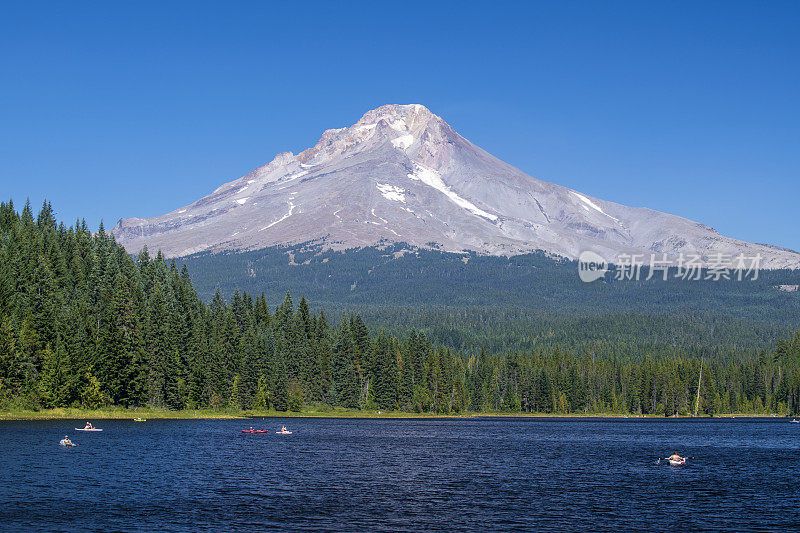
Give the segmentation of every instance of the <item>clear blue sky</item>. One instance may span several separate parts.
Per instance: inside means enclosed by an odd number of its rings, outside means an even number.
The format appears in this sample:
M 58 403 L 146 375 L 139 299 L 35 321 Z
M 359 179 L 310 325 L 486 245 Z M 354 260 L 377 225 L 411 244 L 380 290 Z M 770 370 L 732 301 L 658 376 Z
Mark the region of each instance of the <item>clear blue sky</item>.
M 607 200 L 674 213 L 714 226 L 725 235 L 800 249 L 800 2 L 582 2 L 501 3 L 425 2 L 187 2 L 21 2 L 4 2 L 0 24 L 0 194 L 21 204 L 28 195 L 37 208 L 46 195 L 62 220 L 84 216 L 93 228 L 102 217 L 109 228 L 121 217 L 158 215 L 191 202 L 286 150 L 297 152 L 315 143 L 324 129 L 351 125 L 367 110 L 386 103 L 423 103 L 479 146 L 528 173 Z

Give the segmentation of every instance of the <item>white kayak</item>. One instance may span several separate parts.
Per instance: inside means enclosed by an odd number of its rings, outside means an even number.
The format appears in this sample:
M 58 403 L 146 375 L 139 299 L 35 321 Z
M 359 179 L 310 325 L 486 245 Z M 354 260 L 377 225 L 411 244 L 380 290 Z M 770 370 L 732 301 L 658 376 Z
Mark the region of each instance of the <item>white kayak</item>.
M 276 435 L 277 434 L 289 435 L 293 433 L 290 431 L 276 431 Z
M 79 431 L 98 432 L 102 432 L 103 430 L 104 429 L 92 428 L 75 428 L 74 427 L 75 431 Z
M 679 460 L 668 459 L 670 465 L 675 466 L 681 466 L 685 464 L 686 462 L 686 458 Z

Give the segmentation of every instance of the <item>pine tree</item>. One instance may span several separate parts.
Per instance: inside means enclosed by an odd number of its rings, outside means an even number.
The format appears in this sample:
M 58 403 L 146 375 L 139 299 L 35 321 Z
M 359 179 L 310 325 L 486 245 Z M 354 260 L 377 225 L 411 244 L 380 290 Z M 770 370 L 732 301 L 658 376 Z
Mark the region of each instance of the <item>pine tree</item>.
M 332 354 L 332 365 L 331 396 L 335 403 L 343 407 L 352 408 L 359 408 L 360 392 L 359 383 L 353 359 L 353 345 L 348 320 L 342 320 L 342 324 L 337 332 Z
M 72 388 L 74 381 L 74 371 L 64 351 L 63 347 L 59 346 L 53 351 L 48 344 L 43 351 L 43 371 L 38 383 L 40 396 L 45 407 L 61 407 L 69 405 L 75 396 Z
M 331 351 L 329 326 L 326 318 L 323 310 L 321 310 L 315 324 L 314 341 L 314 351 L 316 355 L 311 380 L 311 396 L 313 401 L 322 402 L 326 402 L 328 398 L 328 394 L 331 384 L 331 369 L 330 365 Z
M 110 399 L 103 392 L 100 383 L 94 375 L 90 372 L 85 372 L 84 381 L 80 396 L 82 406 L 89 409 L 95 409 L 108 404 Z
M 286 411 L 289 407 L 289 381 L 286 370 L 286 366 L 284 361 L 280 361 L 277 363 L 275 384 L 271 395 L 273 405 L 276 411 Z
M 372 349 L 373 354 L 371 358 L 375 361 L 373 378 L 374 382 L 373 393 L 375 403 L 383 410 L 394 410 L 397 406 L 397 359 L 394 348 L 388 336 L 385 331 L 381 331 Z
M 264 411 L 268 409 L 270 405 L 270 394 L 266 377 L 262 375 L 259 377 L 258 382 L 257 389 L 253 404 L 253 408 L 255 409 Z
M 228 406 L 230 409 L 234 409 L 238 410 L 241 409 L 241 401 L 239 392 L 240 384 L 240 379 L 237 373 L 233 378 L 230 395 L 228 401 Z

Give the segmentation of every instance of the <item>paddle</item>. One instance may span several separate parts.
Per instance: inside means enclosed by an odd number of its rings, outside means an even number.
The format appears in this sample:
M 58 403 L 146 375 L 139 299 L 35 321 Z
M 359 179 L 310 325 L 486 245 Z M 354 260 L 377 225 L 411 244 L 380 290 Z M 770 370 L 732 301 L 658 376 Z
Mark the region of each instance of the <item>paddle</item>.
M 670 460 L 669 456 L 668 458 L 662 458 L 664 459 L 659 458 L 656 462 L 657 466 L 662 460 L 666 461 L 668 461 Z M 684 462 L 689 460 L 690 459 L 694 459 L 696 458 L 687 456 L 682 458 Z

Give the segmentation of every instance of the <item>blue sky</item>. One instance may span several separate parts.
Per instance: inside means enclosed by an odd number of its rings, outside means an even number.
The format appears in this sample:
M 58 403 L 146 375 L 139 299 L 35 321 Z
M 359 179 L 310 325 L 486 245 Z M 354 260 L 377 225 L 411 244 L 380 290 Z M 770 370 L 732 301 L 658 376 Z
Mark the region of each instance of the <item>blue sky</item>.
M 46 195 L 62 220 L 83 217 L 95 228 L 101 217 L 109 228 L 121 217 L 158 215 L 191 202 L 286 150 L 297 152 L 315 143 L 324 129 L 352 125 L 365 111 L 386 103 L 423 103 L 479 146 L 528 173 L 607 200 L 666 211 L 709 224 L 725 235 L 800 249 L 797 217 L 800 181 L 800 2 L 555 2 L 506 3 L 422 2 L 225 2 L 6 2 L 0 24 L 0 194 L 21 204 L 28 196 L 37 208 Z

